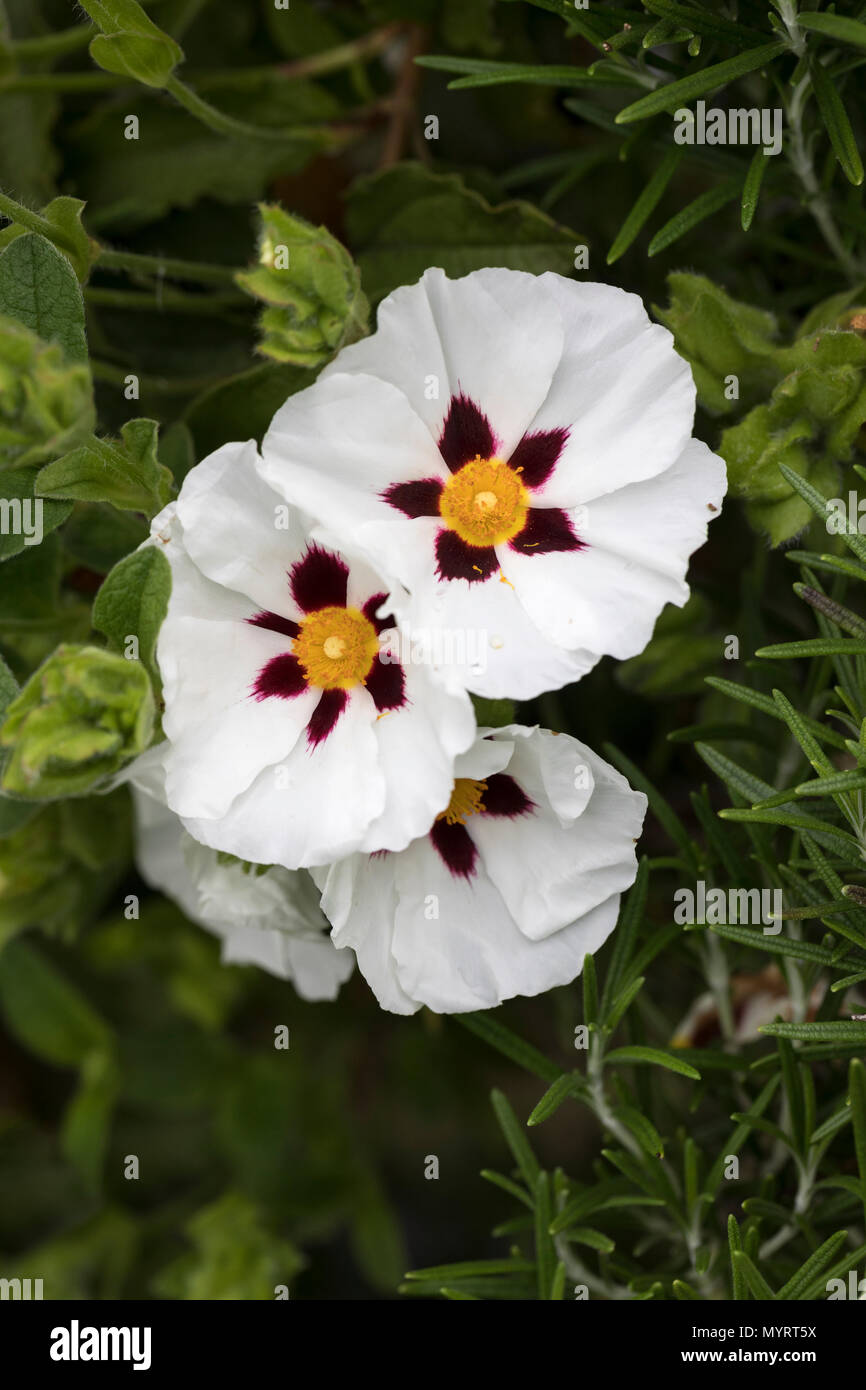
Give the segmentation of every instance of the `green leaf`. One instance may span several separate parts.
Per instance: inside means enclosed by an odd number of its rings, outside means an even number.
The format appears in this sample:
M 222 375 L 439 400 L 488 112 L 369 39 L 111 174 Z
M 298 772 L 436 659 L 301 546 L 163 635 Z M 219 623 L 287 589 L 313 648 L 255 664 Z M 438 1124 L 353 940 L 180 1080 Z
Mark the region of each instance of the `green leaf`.
M 615 1242 L 604 1233 L 589 1227 L 570 1227 L 563 1232 L 565 1239 L 572 1243 L 586 1246 L 604 1254 L 611 1254 L 615 1249 Z
M 672 83 L 664 85 L 621 110 L 616 117 L 617 123 L 626 123 L 680 107 L 710 91 L 714 91 L 765 65 L 785 51 L 785 45 L 779 41 L 759 46 Z
M 866 1069 L 861 1059 L 853 1058 L 849 1065 L 848 1090 L 854 1139 L 854 1146 L 859 1176 L 859 1190 L 862 1203 L 866 1213 Z
M 763 147 L 758 147 L 753 156 L 742 188 L 741 209 L 741 225 L 744 232 L 750 229 L 756 211 L 763 179 L 769 163 L 769 158 L 765 153 Z
M 8 469 L 0 472 L 0 518 L 3 524 L 0 528 L 0 561 L 8 559 L 28 547 L 40 544 L 43 537 L 63 523 L 72 511 L 71 503 L 44 501 L 35 498 L 33 469 Z
M 777 1297 L 783 1300 L 795 1300 L 801 1297 L 810 1286 L 814 1279 L 822 1273 L 831 1262 L 835 1254 L 846 1241 L 849 1233 L 841 1229 L 825 1240 L 818 1249 L 812 1253 L 797 1272 L 780 1288 Z
M 541 1171 L 523 1130 L 509 1102 L 501 1091 L 494 1089 L 491 1093 L 491 1101 L 504 1136 L 530 1192 L 534 1192 Z
M 855 47 L 866 49 L 866 25 L 856 20 L 831 13 L 814 13 L 810 11 L 800 11 L 797 15 L 797 24 L 802 28 Z
M 561 1068 L 554 1062 L 486 1012 L 455 1014 L 454 1020 L 525 1069 L 549 1082 L 557 1080 L 561 1074 Z
M 77 989 L 62 976 L 40 951 L 20 939 L 7 944 L 0 958 L 0 1005 L 9 1029 L 20 1042 L 43 1060 L 56 1065 L 81 1066 L 93 1051 L 104 1052 L 110 1044 L 111 1036 L 107 1026 Z
M 762 1025 L 760 1031 L 768 1035 L 813 1043 L 830 1043 L 838 1045 L 857 1044 L 866 1045 L 866 1022 L 858 1021 L 840 1021 L 834 1022 L 789 1023 L 774 1023 Z
M 774 1301 L 778 1297 L 748 1255 L 743 1250 L 733 1250 L 731 1254 L 732 1264 L 734 1268 L 744 1279 L 750 1288 L 755 1299 L 762 1301 Z
M 864 177 L 864 169 L 850 121 L 843 102 L 834 81 L 820 62 L 815 60 L 810 67 L 812 82 L 819 108 L 837 160 L 849 182 L 854 185 L 861 185 Z
M 814 513 L 826 522 L 832 515 L 827 499 L 805 478 L 784 463 L 779 463 L 779 470 L 792 487 L 803 499 Z M 848 546 L 859 559 L 866 562 L 866 537 L 862 537 L 856 532 L 848 532 L 847 527 L 839 532 Z
M 780 936 L 766 935 L 760 930 L 736 925 L 713 924 L 709 927 L 714 933 L 734 942 L 772 954 L 785 956 L 826 966 L 830 965 L 834 959 L 834 953 L 825 947 L 809 942 Z M 828 912 L 833 910 L 835 905 L 831 903 L 824 905 Z
M 567 1073 L 560 1076 L 548 1089 L 543 1095 L 532 1111 L 527 1121 L 527 1126 L 532 1127 L 540 1123 L 557 1111 L 565 1099 L 579 1093 L 582 1087 L 581 1077 L 575 1073 Z
M 693 1067 L 684 1061 L 673 1052 L 666 1052 L 656 1048 L 641 1046 L 626 1046 L 609 1051 L 604 1058 L 605 1064 L 622 1065 L 642 1064 L 658 1066 L 694 1080 L 701 1080 L 700 1073 Z
M 167 610 L 171 589 L 171 570 L 165 555 L 157 546 L 150 545 L 126 557 L 107 576 L 98 593 L 93 606 L 93 625 L 108 638 L 113 650 L 128 656 L 129 637 L 137 638 L 138 656 L 154 680 L 158 680 L 155 653 L 157 636 Z
M 622 225 L 606 257 L 606 264 L 611 265 L 627 250 L 641 230 L 662 197 L 682 158 L 682 150 L 674 149 L 667 153 L 638 197 Z
M 558 224 L 527 202 L 514 201 L 493 207 L 454 174 L 434 174 L 419 164 L 407 163 L 358 180 L 349 194 L 347 229 L 350 246 L 355 250 L 366 294 L 375 303 L 398 286 L 416 281 L 429 266 L 439 266 L 452 278 L 486 266 L 502 266 L 538 274 L 548 270 L 569 276 L 574 270 L 575 246 L 587 240 Z
M 84 1059 L 78 1087 L 64 1113 L 60 1137 L 61 1148 L 66 1158 L 78 1171 L 92 1190 L 99 1189 L 114 1108 L 120 1089 L 120 1075 L 111 1051 L 94 1050 Z
M 620 1120 L 636 1138 L 640 1146 L 651 1158 L 660 1159 L 664 1157 L 664 1143 L 658 1131 L 647 1116 L 630 1106 L 622 1105 L 616 1107 L 615 1113 Z
M 87 363 L 83 297 L 77 278 L 69 260 L 42 236 L 29 233 L 14 239 L 0 254 L 0 312 L 18 320 L 45 342 L 59 344 L 69 363 Z
M 704 220 L 738 197 L 740 192 L 739 181 L 731 179 L 701 194 L 685 207 L 677 212 L 656 234 L 650 243 L 647 255 L 652 257 L 664 250 Z
M 591 954 L 584 955 L 582 975 L 584 1014 L 584 1023 L 592 1028 L 598 1021 L 598 993 L 597 980 L 594 960 Z
M 535 1186 L 535 1237 L 536 1269 L 539 1300 L 550 1301 L 557 1260 L 555 1248 L 549 1230 L 553 1214 L 550 1175 L 545 1172 L 539 1172 Z
M 614 1000 L 620 997 L 618 993 L 622 988 L 631 964 L 631 958 L 646 908 L 649 879 L 649 865 L 645 855 L 640 861 L 634 883 L 622 900 L 617 926 L 613 936 L 613 948 L 603 988 L 601 1009 L 606 1022 Z
M 129 421 L 121 428 L 121 438 L 117 443 L 94 436 L 84 445 L 41 469 L 36 480 L 36 491 L 44 497 L 65 498 L 86 501 L 108 502 L 116 508 L 144 512 L 150 517 L 161 509 L 172 495 L 173 481 L 169 470 L 159 462 L 157 454 L 157 423 L 146 418 Z

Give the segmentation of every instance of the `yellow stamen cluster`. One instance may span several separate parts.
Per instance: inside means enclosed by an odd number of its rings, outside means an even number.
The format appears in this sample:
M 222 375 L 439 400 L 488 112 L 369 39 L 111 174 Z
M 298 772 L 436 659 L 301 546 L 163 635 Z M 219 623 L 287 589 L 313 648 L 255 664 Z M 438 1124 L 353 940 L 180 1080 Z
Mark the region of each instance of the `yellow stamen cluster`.
M 439 510 L 445 524 L 469 545 L 487 547 L 510 540 L 524 528 L 529 507 L 529 496 L 517 473 L 504 461 L 498 458 L 482 459 L 477 456 L 451 476 L 444 486 L 440 497 Z
M 487 789 L 487 782 L 465 778 L 456 778 L 448 807 L 437 816 L 437 820 L 445 820 L 449 825 L 462 824 L 470 817 L 484 810 L 483 796 Z
M 312 613 L 302 621 L 298 636 L 293 639 L 293 650 L 310 684 L 321 689 L 352 688 L 366 678 L 380 649 L 375 627 L 359 610 L 350 607 L 328 606 Z

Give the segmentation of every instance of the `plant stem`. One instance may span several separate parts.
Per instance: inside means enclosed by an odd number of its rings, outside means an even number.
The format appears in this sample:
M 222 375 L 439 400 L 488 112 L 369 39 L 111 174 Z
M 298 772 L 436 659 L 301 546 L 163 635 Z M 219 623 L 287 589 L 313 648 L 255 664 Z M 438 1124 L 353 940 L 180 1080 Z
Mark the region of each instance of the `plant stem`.
M 806 101 L 812 89 L 810 77 L 807 73 L 799 81 L 788 104 L 787 112 L 791 133 L 790 163 L 806 194 L 807 206 L 827 245 L 850 280 L 857 281 L 863 277 L 864 267 L 853 257 L 844 244 L 817 176 L 803 125 L 803 113 Z
M 252 307 L 252 300 L 240 291 L 227 291 L 210 294 L 194 294 L 158 285 L 150 292 L 89 286 L 85 290 L 86 301 L 95 305 L 126 310 L 150 312 L 171 309 L 196 314 L 223 315 L 227 308 Z
M 587 1063 L 587 1080 L 589 1088 L 589 1098 L 593 1109 L 601 1124 L 634 1156 L 642 1160 L 643 1156 L 640 1146 L 627 1128 L 622 1125 L 610 1108 L 607 1099 L 603 1079 L 603 1067 L 604 1045 L 602 1037 L 597 1033 L 592 1036 Z
M 44 237 L 69 252 L 74 252 L 76 249 L 69 240 L 56 225 L 2 193 L 0 193 L 0 215 Z
M 98 256 L 97 265 L 99 269 L 117 270 L 183 279 L 205 283 L 229 284 L 233 282 L 234 271 L 231 267 L 210 263 L 188 261 L 176 258 L 156 256 L 117 250 L 102 247 Z
M 34 37 L 13 40 L 10 45 L 13 56 L 18 59 L 30 60 L 60 57 L 79 49 L 87 44 L 97 31 L 90 23 L 76 25 L 67 29 Z

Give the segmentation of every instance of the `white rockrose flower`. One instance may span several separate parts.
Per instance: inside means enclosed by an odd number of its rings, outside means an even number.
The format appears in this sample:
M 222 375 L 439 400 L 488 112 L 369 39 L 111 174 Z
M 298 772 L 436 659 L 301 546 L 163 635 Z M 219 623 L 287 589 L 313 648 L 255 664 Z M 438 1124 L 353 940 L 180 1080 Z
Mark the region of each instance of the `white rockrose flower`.
M 481 730 L 474 746 L 458 759 L 450 803 L 428 831 L 400 853 L 357 854 L 311 874 L 323 891 L 321 906 L 332 924 L 334 944 L 354 948 L 359 967 L 384 1009 L 409 1015 L 422 1006 L 445 1013 L 491 1008 L 514 995 L 534 995 L 571 981 L 581 972 L 584 956 L 598 950 L 615 926 L 621 893 L 632 884 L 637 870 L 635 847 L 648 803 L 616 770 L 574 738 L 516 724 L 493 730 Z
M 280 978 L 291 981 L 300 996 L 308 1000 L 334 999 L 355 966 L 352 951 L 336 949 L 328 934 L 329 926 L 319 907 L 319 894 L 307 871 L 289 871 L 279 867 L 261 868 L 234 860 L 197 842 L 185 831 L 178 817 L 157 797 L 133 783 L 136 824 L 136 862 L 144 881 L 176 902 L 188 918 L 221 938 L 224 963 L 255 965 Z
M 164 700 L 165 800 L 196 840 L 247 861 L 292 869 L 329 862 L 354 850 L 400 849 L 427 829 L 450 795 L 455 757 L 472 743 L 475 717 L 466 692 L 446 691 L 427 665 L 404 665 L 392 652 L 393 621 L 379 616 L 389 590 L 367 563 L 311 541 L 303 517 L 269 489 L 257 474 L 255 442 L 225 445 L 189 472 L 177 499 L 153 520 L 151 542 L 162 546 L 172 569 L 172 594 L 156 647 Z
M 382 301 L 375 334 L 342 350 L 311 387 L 291 397 L 278 411 L 262 444 L 261 473 L 282 497 L 304 509 L 339 540 L 350 541 L 409 593 L 391 600 L 404 628 L 421 636 L 452 683 L 489 697 L 528 698 L 579 679 L 606 653 L 623 660 L 643 650 L 665 603 L 685 604 L 688 557 L 701 545 L 725 492 L 725 466 L 705 444 L 691 437 L 696 394 L 689 366 L 676 354 L 669 330 L 650 321 L 639 298 L 612 286 L 502 269 L 482 269 L 454 281 L 435 268 Z

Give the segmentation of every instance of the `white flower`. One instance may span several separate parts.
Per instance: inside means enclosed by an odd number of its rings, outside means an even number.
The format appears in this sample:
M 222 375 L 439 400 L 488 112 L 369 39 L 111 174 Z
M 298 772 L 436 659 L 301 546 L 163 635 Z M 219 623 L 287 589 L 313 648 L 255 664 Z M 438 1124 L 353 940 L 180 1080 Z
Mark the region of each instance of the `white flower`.
M 235 860 L 223 863 L 218 852 L 201 845 L 185 831 L 177 816 L 157 797 L 144 790 L 145 785 L 156 791 L 153 776 L 143 774 L 144 759 L 155 769 L 151 753 L 141 760 L 133 788 L 137 828 L 136 861 L 143 880 L 175 901 L 190 920 L 222 938 L 222 958 L 225 963 L 257 965 L 276 976 L 291 981 L 301 998 L 312 1000 L 333 999 L 354 968 L 354 953 L 337 949 L 327 934 L 328 924 L 319 907 L 319 894 L 306 871 L 293 872 L 277 867 L 259 870 Z
M 685 603 L 687 559 L 700 544 L 725 492 L 725 464 L 691 434 L 696 395 L 689 367 L 675 352 L 669 331 L 650 322 L 639 298 L 614 287 L 501 269 L 480 270 L 454 281 L 430 268 L 416 285 L 396 290 L 379 308 L 377 333 L 341 351 L 313 386 L 289 399 L 277 413 L 263 442 L 261 473 L 283 496 L 306 510 L 333 536 L 349 539 L 410 592 L 408 602 L 393 601 L 404 626 L 423 635 L 438 633 L 449 679 L 485 696 L 528 698 L 580 678 L 605 654 L 627 659 L 644 649 L 663 605 Z M 467 633 L 484 638 L 485 661 L 473 663 Z
M 646 797 L 632 790 L 621 775 L 575 738 L 515 725 L 481 732 L 475 745 L 457 761 L 454 788 L 448 810 L 437 818 L 430 831 L 399 854 L 355 855 L 311 875 L 323 890 L 321 905 L 332 924 L 334 944 L 354 948 L 360 968 L 384 1009 L 410 1014 L 423 1005 L 442 1013 L 490 1008 L 515 995 L 535 995 L 577 977 L 586 954 L 596 952 L 616 925 L 620 895 L 633 881 L 636 871 L 635 845 L 646 809 Z
M 189 472 L 178 497 L 153 522 L 153 543 L 161 544 L 172 568 L 172 593 L 156 647 L 165 703 L 165 798 L 196 840 L 250 862 L 296 868 L 325 863 L 354 850 L 400 849 L 426 830 L 451 793 L 454 759 L 474 738 L 475 720 L 468 696 L 439 689 L 429 668 L 388 660 L 392 623 L 377 616 L 389 591 L 367 564 L 311 542 L 302 517 L 283 503 L 257 475 L 255 443 L 225 445 Z

